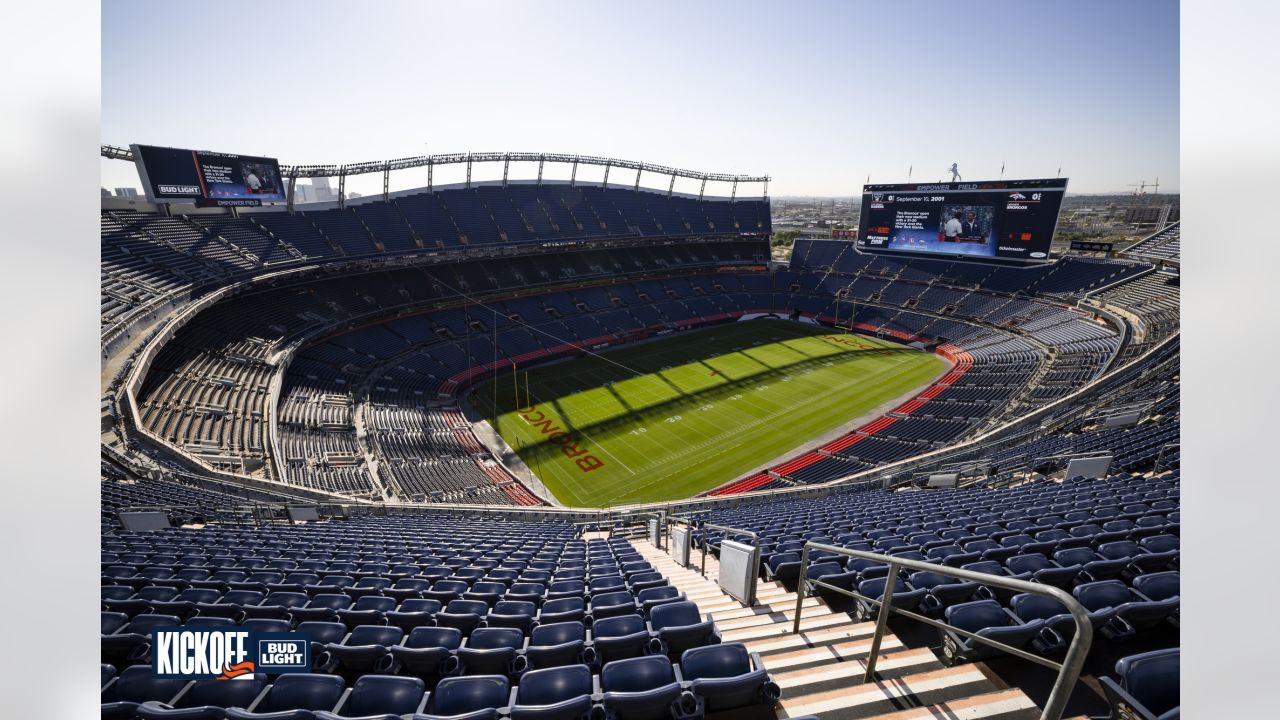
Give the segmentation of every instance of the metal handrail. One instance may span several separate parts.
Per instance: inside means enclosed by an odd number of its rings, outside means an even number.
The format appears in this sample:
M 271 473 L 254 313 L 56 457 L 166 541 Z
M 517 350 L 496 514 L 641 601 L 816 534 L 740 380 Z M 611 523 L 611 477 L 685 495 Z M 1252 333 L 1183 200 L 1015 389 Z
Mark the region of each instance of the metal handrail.
M 1180 452 L 1180 442 L 1174 442 L 1172 443 L 1166 443 L 1161 446 L 1154 465 L 1154 470 L 1158 472 L 1163 469 L 1162 467 L 1165 454 L 1168 449 L 1177 448 Z
M 703 534 L 701 538 L 701 567 L 700 572 L 705 578 L 706 558 L 709 544 L 706 535 L 706 530 L 710 529 L 721 530 L 749 536 L 754 540 L 758 540 L 758 534 L 752 531 L 740 528 L 707 523 L 703 523 L 699 527 L 703 530 Z
M 793 633 L 799 634 L 803 604 L 808 583 L 879 606 L 875 630 L 864 675 L 864 682 L 872 679 L 890 611 L 939 628 L 944 628 L 962 636 L 1058 671 L 1058 676 L 1041 716 L 1041 720 L 1060 720 L 1071 692 L 1078 679 L 1092 642 L 1093 628 L 1085 608 L 1070 594 L 1053 586 L 932 563 L 809 541 L 802 548 Z M 892 607 L 894 581 L 900 568 L 927 571 L 1002 588 L 1050 597 L 1063 604 L 1074 619 L 1076 629 L 1063 661 L 1059 663 L 908 610 Z M 817 580 L 808 580 L 807 575 L 811 549 L 886 563 L 888 567 L 882 598 L 876 599 Z

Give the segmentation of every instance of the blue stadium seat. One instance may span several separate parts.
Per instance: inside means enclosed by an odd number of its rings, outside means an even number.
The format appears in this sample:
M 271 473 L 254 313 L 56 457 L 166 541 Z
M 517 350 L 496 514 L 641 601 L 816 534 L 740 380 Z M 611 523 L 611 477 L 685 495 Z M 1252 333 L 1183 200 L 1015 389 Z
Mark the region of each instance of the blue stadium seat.
M 799 552 L 778 552 L 769 556 L 765 562 L 765 579 L 788 583 L 798 581 L 801 564 L 801 556 Z
M 633 575 L 628 577 L 626 583 L 628 588 L 634 593 L 638 593 L 646 589 L 659 587 L 669 585 L 668 581 L 661 573 L 653 572 L 646 572 Z
M 288 619 L 292 609 L 304 607 L 311 599 L 303 592 L 274 592 L 267 595 L 259 605 L 246 605 L 242 608 L 246 617 L 253 618 L 278 619 Z
M 590 614 L 594 621 L 626 614 L 637 613 L 637 605 L 634 597 L 629 591 L 619 591 L 617 592 L 607 592 L 601 595 L 593 595 L 590 604 Z
M 953 604 L 964 603 L 973 598 L 979 587 L 976 582 L 964 581 L 954 577 L 926 571 L 911 573 L 909 580 L 911 586 L 918 589 L 926 589 L 927 593 L 921 602 L 921 608 L 925 614 L 937 616 Z
M 1056 599 L 1045 596 L 1027 593 L 1014 595 L 1010 604 L 1013 614 L 1024 623 L 1039 621 L 1044 622 L 1039 636 L 1031 643 L 1039 653 L 1054 654 L 1065 651 L 1075 632 L 1075 622 L 1073 617 L 1064 605 Z M 1096 633 L 1100 624 L 1108 618 L 1098 618 L 1092 624 Z
M 153 612 L 152 603 L 172 600 L 180 592 L 176 588 L 164 586 L 147 586 L 137 588 L 135 594 L 122 600 L 110 599 L 104 599 L 102 603 L 105 610 L 125 613 L 131 617 L 141 614 Z
M 894 577 L 894 592 L 890 603 L 892 607 L 908 610 L 915 610 L 928 592 L 924 589 L 917 589 L 909 587 L 901 577 Z M 881 577 L 861 581 L 858 585 L 858 594 L 876 600 L 882 599 L 888 578 Z M 876 617 L 879 611 L 879 603 L 874 604 L 866 600 L 858 599 L 856 607 L 857 616 L 861 621 Z
M 291 610 L 291 617 L 294 622 L 316 621 L 328 621 L 336 619 L 338 611 L 348 608 L 352 603 L 351 597 L 345 594 L 331 593 L 319 593 L 311 596 L 310 602 L 305 606 Z
M 361 625 L 354 628 L 348 636 L 340 643 L 325 643 L 323 657 L 315 664 L 325 672 L 345 671 L 354 673 L 371 672 L 378 668 L 380 661 L 389 654 L 389 648 L 398 644 L 403 638 L 403 632 L 398 628 L 392 626 L 370 625 Z
M 266 618 L 249 618 L 242 621 L 239 626 L 256 633 L 282 633 L 289 632 L 291 628 L 291 623 L 288 619 Z
M 455 599 L 448 602 L 444 610 L 436 614 L 435 619 L 437 624 L 441 626 L 458 628 L 466 637 L 480 625 L 484 616 L 488 614 L 489 607 L 485 602 L 478 600 Z
M 539 607 L 544 601 L 547 591 L 546 586 L 541 583 L 527 582 L 516 582 L 511 585 L 504 596 L 504 600 L 530 602 Z
M 267 687 L 267 675 L 259 674 L 246 679 L 238 679 L 234 681 L 225 681 L 214 678 L 198 680 L 189 684 L 169 702 L 148 701 L 138 707 L 136 715 L 144 720 L 222 720 L 225 716 L 225 709 L 233 707 L 249 707 Z
M 510 700 L 510 685 L 508 679 L 501 675 L 477 675 L 464 677 L 451 677 L 441 680 L 428 699 L 429 713 L 420 713 L 413 715 L 414 720 L 437 720 L 445 717 L 451 720 L 495 720 L 498 716 L 498 711 L 507 707 Z
M 681 696 L 681 687 L 670 661 L 664 656 L 645 656 L 605 663 L 601 675 L 601 687 L 603 691 L 603 706 L 613 720 L 662 720 L 671 714 L 672 706 Z
M 223 595 L 218 590 L 203 588 L 187 588 L 168 600 L 156 600 L 149 603 L 151 612 L 176 616 L 185 620 L 196 614 L 198 603 L 214 603 Z
M 318 668 L 317 663 L 321 661 L 325 645 L 331 643 L 340 643 L 348 633 L 348 629 L 342 623 L 323 621 L 305 621 L 298 624 L 296 630 L 309 636 L 313 668 Z
M 229 618 L 212 616 L 197 616 L 188 619 L 184 625 L 187 627 L 203 628 L 226 627 L 232 627 L 236 625 L 233 619 Z
M 129 622 L 129 617 L 126 613 L 118 612 L 100 611 L 101 621 L 101 634 L 108 635 L 116 633 Z
M 488 581 L 480 581 L 475 583 L 463 594 L 463 598 L 469 600 L 480 600 L 490 607 L 493 607 L 506 593 L 507 587 L 504 583 Z
M 586 619 L 586 602 L 580 597 L 575 596 L 571 597 L 561 597 L 543 603 L 543 608 L 538 617 L 540 623 L 561 623 L 572 620 L 582 621 Z
M 1148 598 L 1155 601 L 1161 601 L 1180 596 L 1180 573 L 1176 571 L 1159 572 L 1136 576 L 1132 583 L 1133 588 Z
M 1088 548 L 1073 548 L 1055 553 L 1055 560 L 1060 556 L 1070 559 L 1059 559 L 1063 563 L 1079 564 L 1083 566 L 1083 581 L 1088 582 L 1112 579 L 1120 576 L 1125 570 L 1142 551 L 1136 543 L 1127 540 L 1101 544 L 1096 552 Z
M 434 625 L 435 621 L 435 616 L 442 608 L 441 603 L 437 600 L 421 598 L 412 598 L 401 601 L 397 609 L 384 613 L 387 624 L 399 627 L 407 633 L 418 627 Z
M 1040 553 L 1030 553 L 1013 556 L 1007 559 L 1004 566 L 1015 576 L 1028 575 L 1034 581 L 1060 588 L 1069 590 L 1083 569 L 1083 565 L 1070 562 L 1065 558 L 1052 561 Z
M 386 612 L 394 610 L 397 604 L 397 600 L 391 597 L 376 595 L 370 595 L 359 598 L 351 608 L 337 610 L 338 619 L 350 629 L 363 625 L 379 625 L 386 623 Z
M 1120 681 L 1104 676 L 1099 679 L 1112 710 L 1112 717 L 1140 720 L 1176 720 L 1180 715 L 1180 649 L 1174 648 L 1148 652 L 1123 658 L 1116 663 L 1115 672 Z
M 427 700 L 424 682 L 418 678 L 381 675 L 364 675 L 359 678 L 333 711 L 320 711 L 315 713 L 316 720 L 339 720 L 343 718 L 359 718 L 363 720 L 400 720 L 401 716 L 421 712 Z
M 661 605 L 653 609 L 650 621 L 651 630 L 655 633 L 658 642 L 651 650 L 656 654 L 664 654 L 675 659 L 690 648 L 719 643 L 720 639 L 709 614 L 704 619 L 695 603 L 686 601 Z
M 260 605 L 265 598 L 265 593 L 257 590 L 228 590 L 216 603 L 196 603 L 196 609 L 199 616 L 210 616 L 230 618 L 238 622 L 246 616 L 245 607 Z
M 101 717 L 105 720 L 122 720 L 135 717 L 138 707 L 147 701 L 171 702 L 189 681 L 181 678 L 158 678 L 154 676 L 150 665 L 135 665 L 125 669 L 120 675 L 103 686 L 101 693 Z
M 523 668 L 523 657 L 518 668 L 515 664 L 517 653 L 524 646 L 524 635 L 521 630 L 514 628 L 500 628 L 482 627 L 473 631 L 464 644 L 456 652 L 463 674 L 480 675 L 502 674 L 517 675 Z
M 485 626 L 493 628 L 515 628 L 520 630 L 523 634 L 527 634 L 534 623 L 537 608 L 532 602 L 503 600 L 496 603 L 485 619 Z
M 423 598 L 439 600 L 442 603 L 447 604 L 454 600 L 462 598 L 463 593 L 467 592 L 471 588 L 468 584 L 460 580 L 443 579 L 433 583 L 432 588 L 422 593 Z
M 583 623 L 573 621 L 538 625 L 532 630 L 528 645 L 525 649 L 525 657 L 530 668 L 538 669 L 564 665 L 576 664 L 582 662 L 582 655 L 585 648 L 586 631 Z
M 994 575 L 1000 577 L 1027 580 L 1031 580 L 1031 572 L 1014 574 L 998 561 L 994 560 L 982 560 L 976 563 L 963 564 L 962 569 Z M 982 599 L 995 599 L 1004 604 L 1008 603 L 1016 592 L 1011 590 L 993 585 L 981 584 L 975 594 L 975 598 Z
M 653 609 L 659 605 L 687 600 L 686 595 L 673 586 L 666 585 L 642 590 L 637 594 L 637 600 L 640 604 L 642 612 L 647 619 L 650 615 Z
M 592 626 L 592 640 L 587 657 L 588 663 L 599 666 L 613 661 L 637 657 L 645 653 L 651 639 L 651 635 L 643 618 L 637 615 L 621 615 L 596 622 Z
M 1044 620 L 1036 619 L 1026 622 L 993 600 L 980 600 L 947 607 L 945 613 L 945 621 L 953 627 L 1020 649 L 1030 645 L 1039 635 L 1044 626 Z M 944 661 L 951 665 L 962 660 L 973 661 L 1002 654 L 1000 650 L 948 629 L 939 628 L 940 639 L 942 640 Z
M 177 616 L 151 614 L 137 615 L 113 634 L 102 634 L 101 639 L 101 660 L 120 668 L 139 663 L 149 662 L 150 637 L 153 627 L 176 626 L 182 624 Z M 108 620 L 107 613 L 103 613 L 104 625 Z
M 589 716 L 593 704 L 594 682 L 591 670 L 588 666 L 579 664 L 531 670 L 521 678 L 510 712 L 511 720 L 575 720 Z
M 745 646 L 739 642 L 693 648 L 682 653 L 680 667 L 684 681 L 691 682 L 690 690 L 702 712 L 717 712 L 755 705 L 772 706 L 781 696 L 781 689 L 771 679 L 758 654 L 749 654 Z
M 422 593 L 430 589 L 431 583 L 430 579 L 411 577 L 398 578 L 392 587 L 383 589 L 383 594 L 399 601 L 422 597 Z
M 1116 579 L 1078 585 L 1072 593 L 1089 612 L 1090 617 L 1105 617 L 1107 622 L 1101 626 L 1102 634 L 1111 639 L 1123 639 L 1162 623 L 1178 610 L 1180 599 L 1176 596 L 1160 601 L 1153 601 Z
M 443 675 L 457 672 L 457 660 L 454 654 L 459 648 L 463 640 L 462 632 L 456 628 L 440 627 L 417 627 L 412 630 L 402 644 L 393 645 L 388 650 L 398 665 L 401 673 L 422 678 L 431 687 Z

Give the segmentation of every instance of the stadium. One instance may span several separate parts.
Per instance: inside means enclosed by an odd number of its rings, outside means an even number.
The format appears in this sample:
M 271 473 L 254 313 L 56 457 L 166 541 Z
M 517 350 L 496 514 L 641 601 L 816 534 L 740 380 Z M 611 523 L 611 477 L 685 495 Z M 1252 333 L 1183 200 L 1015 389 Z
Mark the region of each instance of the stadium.
M 103 158 L 137 165 L 147 196 L 101 200 L 101 634 L 103 718 L 291 718 L 376 717 L 697 719 L 730 717 L 912 718 L 1177 717 L 1179 633 L 1180 223 L 1166 220 L 1114 253 L 1049 252 L 1066 180 L 866 186 L 858 238 L 803 236 L 777 258 L 768 175 L 736 175 L 589 155 L 473 152 L 327 166 L 138 145 L 101 147 Z M 251 672 L 238 681 L 160 673 L 164 628 L 305 638 L 305 672 Z M 948 252 L 873 246 L 878 212 L 920 195 L 926 203 L 984 203 L 1027 244 L 1013 249 L 931 237 Z M 336 179 L 336 198 L 301 203 L 299 179 Z M 248 168 L 238 190 L 211 191 L 210 167 Z M 383 193 L 352 198 L 341 188 L 356 177 L 381 178 Z M 425 185 L 391 191 L 396 173 L 425 170 Z M 1045 199 L 1024 222 L 1025 198 Z M 895 211 L 908 229 L 919 209 Z M 465 180 L 435 183 L 447 169 Z

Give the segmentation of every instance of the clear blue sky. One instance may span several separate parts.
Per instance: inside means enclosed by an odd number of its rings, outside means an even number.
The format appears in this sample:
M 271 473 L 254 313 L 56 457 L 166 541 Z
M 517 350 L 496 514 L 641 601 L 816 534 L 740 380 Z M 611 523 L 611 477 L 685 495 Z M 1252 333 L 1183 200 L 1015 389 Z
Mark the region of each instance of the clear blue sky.
M 1178 190 L 1179 24 L 1176 1 L 996 2 L 598 2 L 319 2 L 105 2 L 103 8 L 102 141 L 116 145 L 134 142 L 274 156 L 286 163 L 343 163 L 439 152 L 522 150 L 603 155 L 709 171 L 771 174 L 773 195 L 845 195 L 857 193 L 868 175 L 876 182 L 905 181 L 910 164 L 916 180 L 938 180 L 954 161 L 968 180 L 996 177 L 1004 161 L 1007 177 L 1053 177 L 1061 163 L 1074 192 L 1124 191 L 1128 183 L 1159 178 L 1162 192 Z M 139 185 L 131 164 L 102 161 L 104 186 Z

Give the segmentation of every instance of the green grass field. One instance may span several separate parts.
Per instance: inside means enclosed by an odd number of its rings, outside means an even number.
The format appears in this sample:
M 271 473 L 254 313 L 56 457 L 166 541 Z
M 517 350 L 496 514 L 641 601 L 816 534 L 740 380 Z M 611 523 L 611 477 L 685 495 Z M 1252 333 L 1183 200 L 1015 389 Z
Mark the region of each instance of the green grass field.
M 585 358 L 529 369 L 528 396 L 532 407 L 517 407 L 516 386 L 510 370 L 476 389 L 470 400 L 560 501 L 569 506 L 600 506 L 684 498 L 716 487 L 931 380 L 943 370 L 943 361 L 931 354 L 870 338 L 792 322 L 755 320 L 693 331 Z M 519 405 L 526 404 L 525 370 L 520 370 Z

